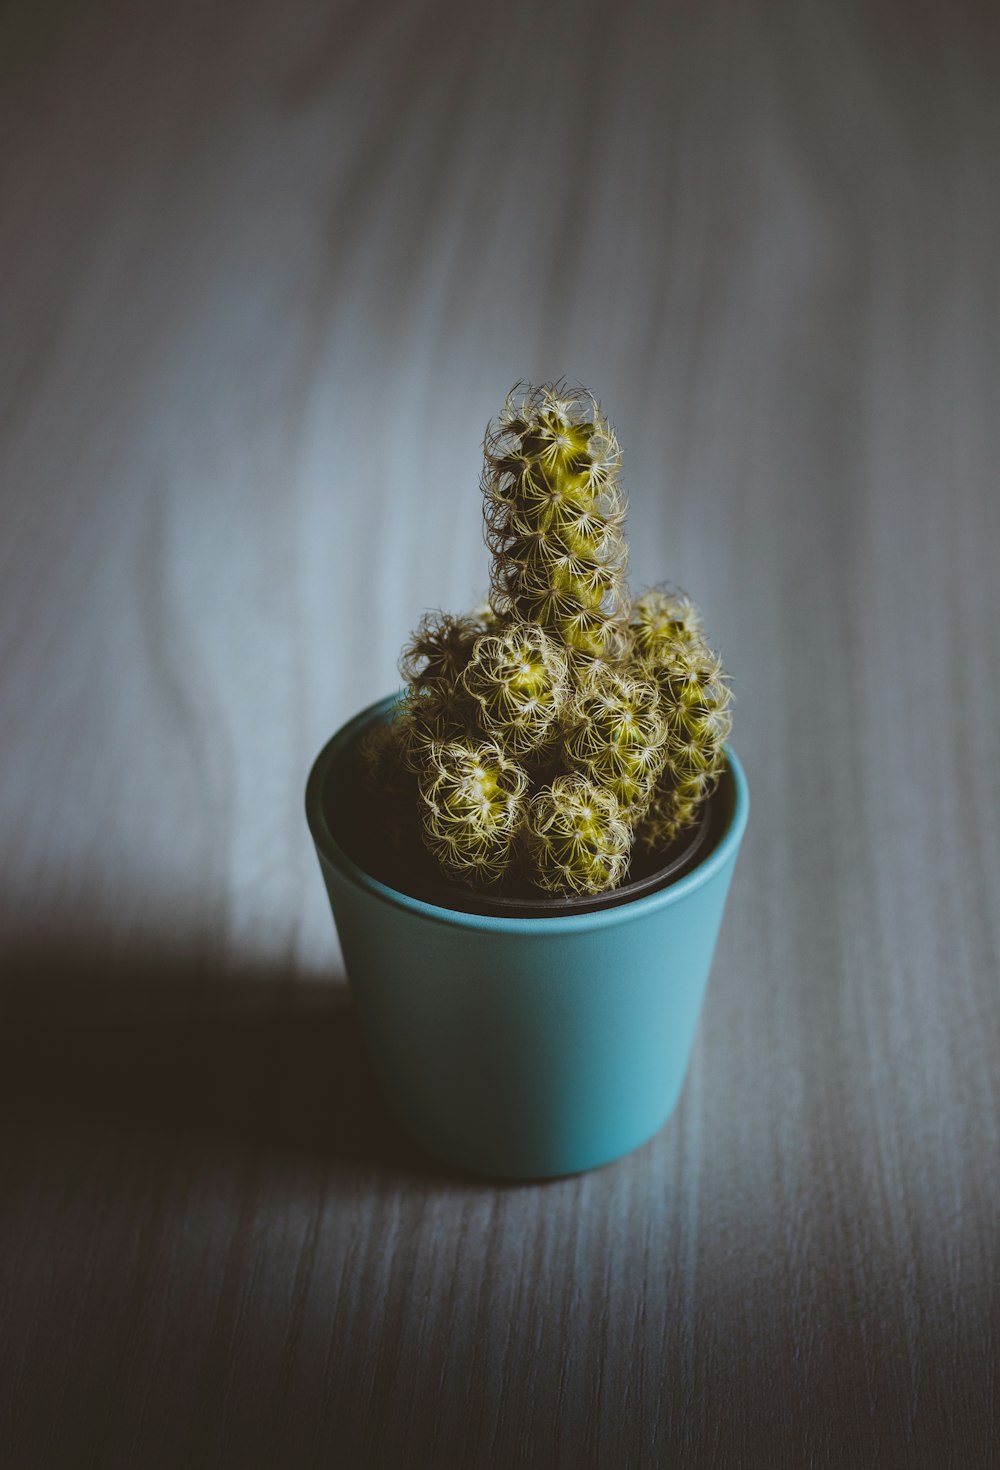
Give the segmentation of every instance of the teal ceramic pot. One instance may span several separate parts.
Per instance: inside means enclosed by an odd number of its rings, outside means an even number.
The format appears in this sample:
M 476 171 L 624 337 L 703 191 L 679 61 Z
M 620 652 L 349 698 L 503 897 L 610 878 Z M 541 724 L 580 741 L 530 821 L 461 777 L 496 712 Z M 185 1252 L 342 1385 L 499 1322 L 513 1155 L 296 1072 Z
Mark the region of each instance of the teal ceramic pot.
M 730 881 L 749 812 L 744 773 L 733 752 L 715 800 L 726 803 L 717 837 L 694 869 L 672 884 L 641 898 L 596 911 L 552 917 L 500 918 L 436 906 L 378 880 L 355 861 L 340 829 L 337 794 L 360 736 L 369 725 L 389 717 L 391 698 L 366 710 L 337 733 L 319 755 L 308 780 L 306 810 L 338 932 L 360 1025 L 385 1098 L 402 1126 L 428 1151 L 451 1164 L 481 1173 L 522 1178 L 565 1175 L 607 1163 L 646 1142 L 668 1118 L 681 1092 Z

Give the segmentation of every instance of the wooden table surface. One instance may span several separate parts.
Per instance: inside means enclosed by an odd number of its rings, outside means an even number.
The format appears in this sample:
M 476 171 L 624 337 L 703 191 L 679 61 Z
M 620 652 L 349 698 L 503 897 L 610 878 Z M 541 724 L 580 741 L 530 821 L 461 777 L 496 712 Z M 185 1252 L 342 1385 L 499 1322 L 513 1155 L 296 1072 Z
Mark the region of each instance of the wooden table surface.
M 0 965 L 0 1464 L 13 1467 L 334 1467 L 985 1466 L 1000 1463 L 1000 17 L 995 5 L 851 3 L 461 5 L 452 1 L 11 0 L 0 11 Z M 634 583 L 672 578 L 700 601 L 737 689 L 735 741 L 754 802 L 682 1103 L 656 1139 L 620 1163 L 565 1181 L 510 1186 L 451 1175 L 418 1156 L 383 1117 L 368 1078 L 301 800 L 310 759 L 342 721 L 395 686 L 398 647 L 425 607 L 470 605 L 487 583 L 478 488 L 481 434 L 514 380 L 564 376 L 598 393 L 624 442 Z

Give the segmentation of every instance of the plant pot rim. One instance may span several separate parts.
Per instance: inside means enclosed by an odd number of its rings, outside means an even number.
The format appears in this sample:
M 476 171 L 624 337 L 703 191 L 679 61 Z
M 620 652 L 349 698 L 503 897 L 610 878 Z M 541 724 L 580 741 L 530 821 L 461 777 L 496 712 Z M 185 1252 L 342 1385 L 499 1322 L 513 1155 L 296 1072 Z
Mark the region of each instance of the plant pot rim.
M 390 709 L 399 696 L 393 694 L 366 707 L 332 736 L 317 756 L 307 780 L 305 799 L 307 821 L 317 848 L 324 860 L 356 887 L 393 906 L 438 923 L 482 932 L 544 936 L 596 929 L 637 919 L 679 902 L 711 879 L 736 853 L 746 825 L 749 809 L 749 796 L 745 773 L 732 747 L 726 746 L 727 767 L 733 786 L 733 807 L 725 826 L 713 848 L 690 871 L 673 882 L 646 895 L 600 909 L 578 913 L 516 917 L 475 913 L 439 905 L 412 896 L 373 877 L 345 851 L 332 833 L 326 815 L 323 796 L 327 776 L 338 755 L 369 725 Z

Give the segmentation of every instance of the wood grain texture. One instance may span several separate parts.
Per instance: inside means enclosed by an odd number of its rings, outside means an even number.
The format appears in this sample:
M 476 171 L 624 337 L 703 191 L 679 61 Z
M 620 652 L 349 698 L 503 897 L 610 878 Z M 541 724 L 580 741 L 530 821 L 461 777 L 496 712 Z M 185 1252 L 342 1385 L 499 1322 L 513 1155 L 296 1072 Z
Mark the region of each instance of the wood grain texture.
M 3 941 L 0 1203 L 0 1462 L 16 1467 L 111 1466 L 986 1466 L 1000 1462 L 1000 392 L 1000 31 L 995 7 L 829 3 L 476 5 L 85 0 L 74 6 L 11 0 L 0 10 L 0 901 Z M 625 445 L 635 581 L 672 577 L 703 604 L 738 690 L 736 736 L 754 801 L 685 1095 L 660 1136 L 620 1164 L 565 1182 L 504 1187 L 445 1174 L 414 1154 L 381 1116 L 362 1058 L 301 803 L 310 758 L 337 724 L 394 686 L 398 646 L 425 606 L 466 606 L 487 581 L 477 490 L 481 432 L 513 380 L 568 375 L 599 392 Z

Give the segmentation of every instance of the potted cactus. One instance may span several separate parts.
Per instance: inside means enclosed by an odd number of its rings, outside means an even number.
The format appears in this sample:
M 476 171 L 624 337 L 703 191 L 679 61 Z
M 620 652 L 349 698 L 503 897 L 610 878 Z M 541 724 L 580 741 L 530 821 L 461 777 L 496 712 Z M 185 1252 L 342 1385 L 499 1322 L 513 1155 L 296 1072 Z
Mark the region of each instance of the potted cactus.
M 589 394 L 550 385 L 515 389 L 486 437 L 482 486 L 487 543 L 492 555 L 489 601 L 473 613 L 425 615 L 401 654 L 404 691 L 362 713 L 331 740 L 314 764 L 307 789 L 307 810 L 365 1037 L 388 1099 L 417 1140 L 448 1161 L 483 1172 L 526 1177 L 564 1174 L 606 1162 L 641 1143 L 660 1127 L 679 1096 L 748 803 L 745 779 L 730 748 L 729 684 L 688 597 L 661 587 L 629 596 L 619 444 Z

